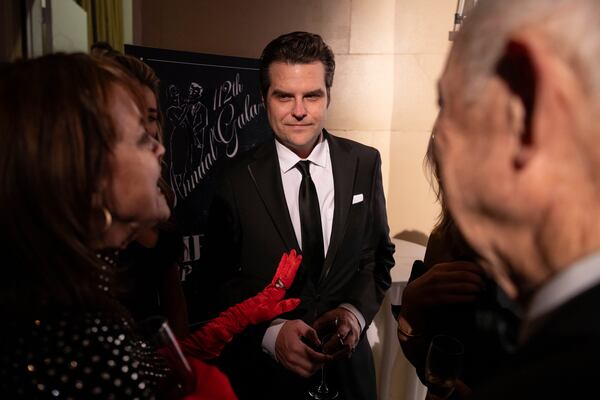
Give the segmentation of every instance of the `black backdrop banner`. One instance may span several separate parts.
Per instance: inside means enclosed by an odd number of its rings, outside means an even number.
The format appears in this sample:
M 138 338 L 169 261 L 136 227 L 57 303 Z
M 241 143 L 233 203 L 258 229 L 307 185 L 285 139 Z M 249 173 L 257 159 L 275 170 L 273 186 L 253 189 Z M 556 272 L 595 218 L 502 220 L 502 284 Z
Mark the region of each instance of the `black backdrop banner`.
M 184 52 L 128 45 L 125 45 L 125 53 L 137 57 L 154 69 L 161 82 L 159 103 L 163 117 L 164 144 L 166 149 L 163 167 L 163 175 L 174 191 L 176 198 L 174 212 L 177 223 L 183 233 L 186 250 L 180 270 L 182 283 L 189 309 L 191 323 L 205 317 L 196 305 L 194 272 L 206 267 L 201 264 L 202 243 L 208 210 L 214 190 L 215 172 L 222 163 L 272 137 L 260 95 L 258 73 L 259 61 L 254 59 Z

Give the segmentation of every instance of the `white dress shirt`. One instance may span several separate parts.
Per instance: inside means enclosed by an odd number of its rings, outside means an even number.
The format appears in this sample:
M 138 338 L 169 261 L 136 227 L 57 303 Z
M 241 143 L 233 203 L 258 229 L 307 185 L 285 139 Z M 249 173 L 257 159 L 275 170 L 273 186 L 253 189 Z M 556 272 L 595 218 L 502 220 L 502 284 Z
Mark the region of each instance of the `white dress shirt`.
M 526 315 L 520 335 L 520 340 L 524 341 L 534 332 L 539 322 L 543 321 L 543 318 L 551 312 L 578 295 L 600 283 L 600 251 L 581 259 L 552 278 L 539 289 L 533 296 L 529 304 Z
M 275 141 L 286 202 L 298 244 L 302 249 L 301 227 L 299 209 L 299 192 L 302 176 L 296 165 L 299 161 L 306 160 L 310 161 L 309 172 L 316 188 L 321 216 L 321 224 L 323 232 L 324 255 L 327 255 L 332 229 L 334 210 L 334 181 L 328 142 L 321 135 L 320 140 L 306 159 L 302 159 L 292 151 L 276 140 Z M 286 320 L 282 319 L 276 319 L 267 330 L 263 338 L 262 344 L 263 350 L 275 358 L 275 341 L 280 330 Z M 365 325 L 365 319 L 357 308 L 350 304 L 344 303 L 339 306 L 352 312 L 358 319 L 361 331 Z
M 306 160 L 310 161 L 310 174 L 316 188 L 321 218 L 321 224 L 323 233 L 324 255 L 326 256 L 329 245 L 332 228 L 334 209 L 334 184 L 328 142 L 321 139 Z M 302 175 L 296 166 L 298 162 L 304 160 L 276 140 L 276 147 L 286 202 L 298 244 L 302 250 L 301 226 L 299 210 L 299 190 L 302 179 Z

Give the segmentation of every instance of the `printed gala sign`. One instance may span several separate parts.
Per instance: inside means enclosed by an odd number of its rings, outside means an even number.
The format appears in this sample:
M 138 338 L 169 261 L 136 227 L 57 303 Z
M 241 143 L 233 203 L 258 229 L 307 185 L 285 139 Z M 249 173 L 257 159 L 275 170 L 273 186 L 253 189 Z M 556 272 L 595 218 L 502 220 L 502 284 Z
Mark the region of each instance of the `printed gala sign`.
M 260 95 L 258 79 L 258 60 L 252 59 L 191 53 L 126 45 L 125 52 L 140 59 L 153 68 L 161 81 L 159 102 L 163 120 L 164 145 L 166 149 L 163 166 L 163 176 L 169 183 L 176 197 L 174 213 L 178 225 L 183 232 L 186 249 L 181 267 L 181 279 L 188 299 L 192 321 L 194 320 L 193 299 L 193 271 L 203 267 L 201 263 L 202 242 L 207 216 L 215 185 L 215 173 L 224 162 L 272 137 Z

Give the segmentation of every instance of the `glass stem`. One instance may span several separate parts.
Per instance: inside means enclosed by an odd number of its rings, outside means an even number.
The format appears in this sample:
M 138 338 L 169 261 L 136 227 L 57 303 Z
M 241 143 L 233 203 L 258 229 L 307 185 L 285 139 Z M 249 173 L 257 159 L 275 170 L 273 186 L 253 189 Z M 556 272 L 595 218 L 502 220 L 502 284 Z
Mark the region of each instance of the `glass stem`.
M 325 375 L 325 368 L 323 367 L 321 367 L 321 383 L 319 389 L 318 388 L 319 393 L 323 393 L 325 394 L 329 392 L 329 390 L 327 386 Z

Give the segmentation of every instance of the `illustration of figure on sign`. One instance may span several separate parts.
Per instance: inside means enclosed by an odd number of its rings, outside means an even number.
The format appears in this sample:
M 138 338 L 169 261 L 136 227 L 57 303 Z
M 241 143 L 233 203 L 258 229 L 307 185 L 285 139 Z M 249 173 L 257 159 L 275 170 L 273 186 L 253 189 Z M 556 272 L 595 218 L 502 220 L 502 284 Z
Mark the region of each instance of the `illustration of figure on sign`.
M 199 84 L 192 82 L 189 88 L 189 93 L 187 101 L 190 107 L 189 116 L 190 120 L 189 122 L 192 127 L 193 137 L 193 143 L 196 148 L 200 150 L 201 159 L 205 148 L 205 129 L 208 124 L 208 110 L 200 100 L 204 89 Z
M 239 73 L 228 79 L 208 83 L 208 90 L 195 79 L 179 84 L 169 84 L 166 88 L 166 97 L 165 112 L 169 157 L 165 157 L 169 163 L 169 173 L 170 183 L 175 193 L 175 204 L 180 200 L 186 199 L 210 174 L 214 166 L 222 159 L 235 157 L 240 149 L 240 135 L 246 127 L 260 116 L 263 106 L 258 96 L 252 99 L 251 94 L 246 92 Z M 209 92 L 211 102 L 210 109 L 205 106 L 206 98 L 205 92 Z M 269 137 L 268 128 L 263 130 L 265 137 Z
M 202 159 L 208 143 L 206 135 L 210 134 L 207 128 L 209 123 L 208 110 L 201 100 L 204 88 L 196 82 L 191 82 L 189 86 L 187 96 L 182 99 L 178 87 L 172 84 L 167 88 L 168 106 L 165 113 L 171 125 L 170 140 L 170 171 L 172 187 L 177 191 L 185 180 L 193 171 Z

